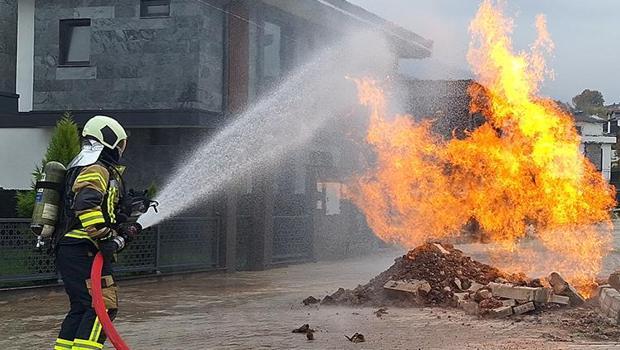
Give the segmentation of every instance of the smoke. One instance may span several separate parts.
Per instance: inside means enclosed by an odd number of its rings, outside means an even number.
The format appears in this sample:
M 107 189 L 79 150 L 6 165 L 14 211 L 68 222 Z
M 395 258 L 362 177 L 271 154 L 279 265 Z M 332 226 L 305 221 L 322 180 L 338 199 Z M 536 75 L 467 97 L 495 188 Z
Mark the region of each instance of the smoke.
M 394 67 L 396 61 L 382 35 L 368 32 L 349 35 L 337 44 L 327 48 L 283 80 L 280 85 L 239 116 L 235 117 L 229 125 L 201 144 L 182 161 L 156 199 L 160 203 L 158 215 L 151 211 L 141 217 L 139 222 L 145 227 L 149 227 L 186 209 L 194 203 L 203 202 L 226 186 L 271 164 L 286 154 L 309 142 L 326 121 L 339 116 L 357 103 L 355 86 L 347 77 L 367 76 L 379 79 L 384 78 Z

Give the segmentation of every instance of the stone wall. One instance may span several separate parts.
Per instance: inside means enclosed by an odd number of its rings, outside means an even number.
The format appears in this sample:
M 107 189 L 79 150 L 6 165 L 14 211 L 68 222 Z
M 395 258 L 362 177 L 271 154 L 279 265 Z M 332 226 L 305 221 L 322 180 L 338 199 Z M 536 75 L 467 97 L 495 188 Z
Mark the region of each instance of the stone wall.
M 148 109 L 200 109 L 218 112 L 222 111 L 224 38 L 224 14 L 197 0 L 171 0 L 170 17 L 150 18 L 140 18 L 140 0 L 135 0 L 36 0 L 35 20 L 34 110 Z M 59 20 L 74 18 L 91 18 L 91 46 L 90 65 L 85 67 L 59 67 Z
M 11 93 L 15 93 L 16 75 L 17 32 L 17 0 L 0 0 L 0 33 L 2 34 L 0 38 L 0 92 Z

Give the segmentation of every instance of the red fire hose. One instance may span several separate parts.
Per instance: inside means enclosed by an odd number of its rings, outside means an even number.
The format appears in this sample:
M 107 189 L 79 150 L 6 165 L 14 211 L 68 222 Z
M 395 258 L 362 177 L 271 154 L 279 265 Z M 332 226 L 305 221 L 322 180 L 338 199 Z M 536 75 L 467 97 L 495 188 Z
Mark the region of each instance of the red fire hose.
M 117 331 L 108 315 L 103 298 L 101 284 L 101 275 L 104 259 L 100 252 L 98 252 L 95 257 L 91 270 L 92 298 L 93 306 L 105 333 L 108 338 L 117 350 L 130 350 Z

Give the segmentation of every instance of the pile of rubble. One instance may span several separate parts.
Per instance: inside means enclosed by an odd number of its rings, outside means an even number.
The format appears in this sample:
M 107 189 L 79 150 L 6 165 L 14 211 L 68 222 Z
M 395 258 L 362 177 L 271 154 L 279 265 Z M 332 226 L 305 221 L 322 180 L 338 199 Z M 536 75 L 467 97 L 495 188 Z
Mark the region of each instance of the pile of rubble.
M 362 305 L 383 306 L 389 305 L 396 306 L 435 305 L 452 306 L 461 308 L 471 314 L 502 317 L 529 312 L 539 308 L 548 308 L 557 305 L 580 305 L 586 300 L 557 273 L 552 273 L 547 279 L 548 287 L 543 286 L 542 281 L 537 279 L 531 280 L 520 274 L 508 275 L 491 266 L 473 260 L 451 245 L 435 243 L 427 243 L 412 250 L 408 254 L 397 259 L 391 267 L 371 280 L 368 284 L 359 286 L 352 290 L 341 289 L 321 300 L 322 304 Z

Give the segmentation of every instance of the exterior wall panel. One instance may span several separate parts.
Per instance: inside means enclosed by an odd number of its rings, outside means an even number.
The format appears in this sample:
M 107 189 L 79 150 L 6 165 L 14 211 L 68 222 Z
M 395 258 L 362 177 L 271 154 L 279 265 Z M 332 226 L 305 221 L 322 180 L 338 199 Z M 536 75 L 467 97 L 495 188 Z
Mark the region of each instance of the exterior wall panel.
M 111 5 L 109 1 L 76 0 L 59 0 L 55 1 L 37 0 L 35 18 L 34 110 L 148 109 L 198 109 L 216 112 L 222 112 L 223 68 L 223 37 L 224 15 L 196 0 L 172 0 L 170 17 L 152 18 L 139 18 L 139 1 L 129 0 L 120 0 Z M 59 67 L 59 20 L 73 18 L 91 18 L 91 42 L 90 63 L 89 67 Z

